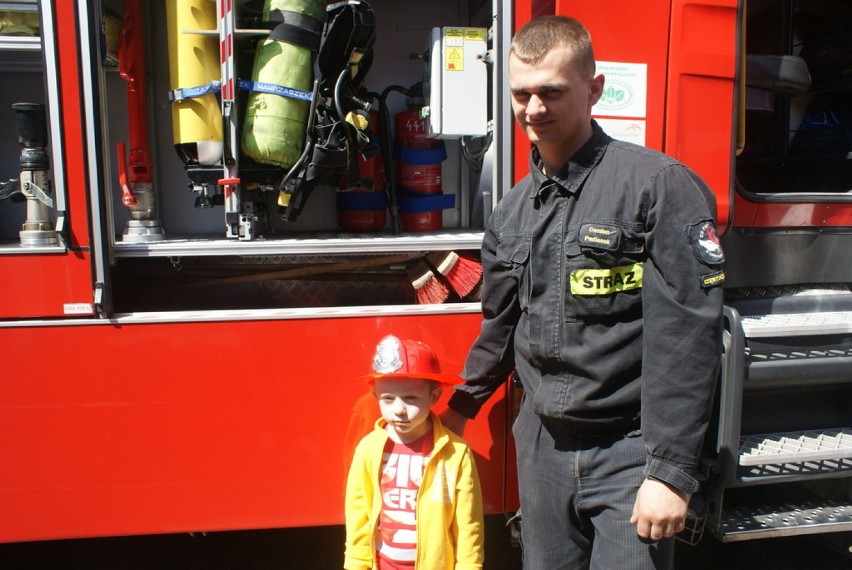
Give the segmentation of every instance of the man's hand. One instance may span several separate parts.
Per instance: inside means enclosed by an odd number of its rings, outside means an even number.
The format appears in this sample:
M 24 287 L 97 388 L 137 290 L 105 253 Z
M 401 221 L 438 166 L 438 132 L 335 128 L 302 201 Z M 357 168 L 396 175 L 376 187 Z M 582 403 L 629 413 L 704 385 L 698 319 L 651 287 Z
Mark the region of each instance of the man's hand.
M 688 494 L 665 483 L 651 479 L 646 479 L 639 489 L 630 522 L 636 524 L 638 536 L 655 541 L 670 537 L 684 529 L 689 498 Z
M 447 408 L 446 410 L 439 414 L 439 417 L 444 426 L 457 434 L 457 435 L 462 436 L 464 431 L 465 426 L 468 419 L 451 408 Z

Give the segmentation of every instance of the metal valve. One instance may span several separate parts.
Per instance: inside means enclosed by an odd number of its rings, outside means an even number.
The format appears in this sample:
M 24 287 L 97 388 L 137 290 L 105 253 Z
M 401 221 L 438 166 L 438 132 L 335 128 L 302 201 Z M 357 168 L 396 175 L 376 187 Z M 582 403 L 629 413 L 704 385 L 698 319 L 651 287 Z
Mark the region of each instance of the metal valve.
M 19 235 L 22 246 L 51 246 L 59 243 L 53 220 L 52 212 L 54 205 L 48 173 L 50 164 L 47 152 L 47 129 L 44 105 L 40 103 L 15 103 L 11 106 L 15 113 L 17 134 L 21 149 L 20 164 L 21 168 L 20 183 L 20 191 L 27 203 L 27 216 Z

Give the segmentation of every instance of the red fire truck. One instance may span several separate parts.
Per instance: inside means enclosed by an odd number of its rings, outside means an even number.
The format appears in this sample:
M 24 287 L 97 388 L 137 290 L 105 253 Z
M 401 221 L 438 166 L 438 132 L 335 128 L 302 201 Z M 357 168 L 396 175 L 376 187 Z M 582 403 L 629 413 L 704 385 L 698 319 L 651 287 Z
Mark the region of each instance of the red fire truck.
M 0 322 L 0 542 L 340 524 L 347 453 L 377 412 L 358 376 L 365 372 L 377 341 L 386 334 L 422 339 L 435 349 L 445 370 L 459 370 L 479 326 L 477 255 L 485 220 L 503 193 L 525 174 L 528 145 L 512 124 L 505 71 L 511 32 L 537 14 L 570 14 L 590 27 L 607 89 L 593 113 L 609 134 L 666 152 L 693 167 L 713 187 L 727 263 L 724 349 L 713 424 L 707 439 L 702 492 L 694 501 L 687 540 L 698 541 L 704 528 L 721 541 L 852 530 L 852 105 L 852 8 L 842 0 L 467 1 L 365 2 L 202 0 L 43 0 L 0 3 L 0 181 Z M 517 509 L 510 429 L 515 398 L 509 381 L 466 432 L 479 464 L 488 514 Z

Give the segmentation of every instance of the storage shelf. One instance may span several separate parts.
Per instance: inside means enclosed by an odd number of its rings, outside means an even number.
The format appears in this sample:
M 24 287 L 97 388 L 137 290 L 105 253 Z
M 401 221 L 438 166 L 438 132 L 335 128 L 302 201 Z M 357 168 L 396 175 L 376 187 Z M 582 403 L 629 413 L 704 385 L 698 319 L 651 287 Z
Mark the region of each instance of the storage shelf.
M 0 36 L 0 68 L 5 72 L 41 72 L 43 68 L 41 53 L 41 41 L 40 37 L 22 36 Z
M 0 35 L 0 51 L 41 51 L 41 41 L 40 37 L 34 36 L 6 36 Z
M 48 254 L 65 253 L 67 249 L 64 243 L 60 240 L 60 244 L 49 246 L 23 246 L 17 241 L 0 241 L 0 256 L 11 255 L 25 255 Z
M 852 78 L 840 78 L 832 80 L 817 82 L 812 84 L 809 90 L 810 93 L 817 94 L 828 93 L 852 89 Z
M 188 237 L 170 236 L 164 240 L 138 243 L 120 242 L 115 243 L 113 249 L 116 258 L 202 256 L 217 256 L 226 255 L 245 256 L 299 254 L 365 254 L 369 253 L 444 250 L 479 250 L 484 234 L 480 231 L 444 230 L 443 232 L 431 232 L 427 234 L 409 233 L 399 235 L 371 234 L 367 235 L 330 233 L 316 233 L 269 237 L 250 241 L 229 240 L 223 237 L 213 236 L 204 237 L 194 236 Z

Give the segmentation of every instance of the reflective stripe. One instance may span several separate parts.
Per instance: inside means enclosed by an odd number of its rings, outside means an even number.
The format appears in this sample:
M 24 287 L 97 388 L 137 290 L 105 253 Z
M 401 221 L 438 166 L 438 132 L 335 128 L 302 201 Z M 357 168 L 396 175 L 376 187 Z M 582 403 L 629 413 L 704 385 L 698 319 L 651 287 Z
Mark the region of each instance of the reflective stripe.
M 709 274 L 701 276 L 701 284 L 702 288 L 707 288 L 718 285 L 722 284 L 725 280 L 725 272 L 722 270 Z
M 642 287 L 643 263 L 637 263 L 629 265 L 602 269 L 578 269 L 570 273 L 570 293 L 577 295 L 605 295 L 623 291 L 637 289 Z

